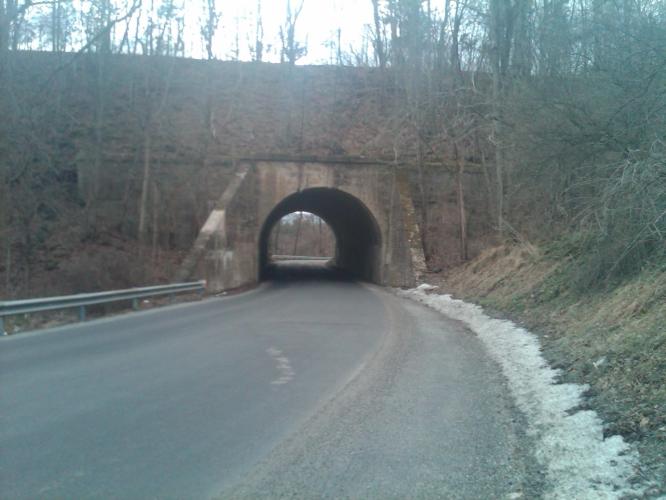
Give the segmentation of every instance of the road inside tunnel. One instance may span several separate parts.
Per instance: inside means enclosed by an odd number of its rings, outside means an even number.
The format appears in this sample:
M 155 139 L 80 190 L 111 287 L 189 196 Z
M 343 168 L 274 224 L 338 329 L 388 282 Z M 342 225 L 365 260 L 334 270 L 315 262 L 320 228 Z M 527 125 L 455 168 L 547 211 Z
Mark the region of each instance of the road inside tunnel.
M 333 280 L 358 279 L 377 283 L 381 282 L 381 236 L 379 226 L 369 209 L 357 198 L 341 190 L 330 188 L 310 188 L 290 195 L 275 206 L 264 222 L 260 236 L 259 247 L 261 279 L 304 280 L 316 279 Z M 311 261 L 295 260 L 276 262 L 272 261 L 269 246 L 272 231 L 282 218 L 297 212 L 306 212 L 321 218 L 335 235 L 335 255 L 330 259 L 319 259 Z
M 333 265 L 330 260 L 322 258 L 323 259 L 312 259 L 304 260 L 294 259 L 274 261 L 268 263 L 264 272 L 265 280 L 270 281 L 302 282 L 313 281 L 327 281 L 331 282 L 342 281 L 349 281 L 354 279 L 354 275 L 344 270 Z

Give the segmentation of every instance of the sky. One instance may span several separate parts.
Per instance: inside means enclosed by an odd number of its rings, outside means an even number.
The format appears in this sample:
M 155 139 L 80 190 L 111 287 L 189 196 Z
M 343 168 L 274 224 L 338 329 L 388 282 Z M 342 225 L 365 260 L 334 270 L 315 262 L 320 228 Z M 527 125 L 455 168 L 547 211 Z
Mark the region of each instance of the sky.
M 330 46 L 330 41 L 337 40 L 339 28 L 342 52 L 349 54 L 352 46 L 358 52 L 369 36 L 373 15 L 371 0 L 291 0 L 293 10 L 302 1 L 303 6 L 296 24 L 296 41 L 302 45 L 307 42 L 308 52 L 297 64 L 324 64 L 335 63 L 337 49 Z M 214 57 L 221 60 L 234 59 L 237 44 L 239 49 L 238 59 L 252 60 L 250 47 L 254 47 L 258 0 L 215 0 L 220 19 L 213 45 Z M 174 4 L 181 10 L 184 20 L 185 57 L 203 58 L 207 56 L 200 29 L 204 21 L 206 0 L 174 0 Z M 263 29 L 264 61 L 279 62 L 281 45 L 279 34 L 280 26 L 285 24 L 287 0 L 260 0 Z M 139 23 L 144 31 L 148 19 L 155 16 L 165 0 L 143 0 L 140 14 L 135 13 L 130 23 Z M 35 2 L 29 12 L 29 17 L 43 21 L 47 33 L 50 27 L 52 5 L 48 2 Z M 76 28 L 68 42 L 67 50 L 77 50 L 86 43 L 86 30 L 84 18 L 80 16 L 76 22 Z M 49 50 L 50 42 L 48 37 L 44 38 L 37 37 L 25 43 L 23 49 Z M 134 0 L 112 0 L 117 18 L 123 17 Z M 89 0 L 71 0 L 71 5 L 83 16 L 94 8 Z M 119 41 L 127 29 L 127 24 L 123 20 L 114 27 L 114 40 Z M 135 32 L 132 26 L 130 33 Z
M 350 44 L 359 50 L 372 18 L 372 5 L 370 0 L 304 0 L 302 10 L 296 25 L 296 39 L 303 44 L 307 38 L 308 53 L 298 64 L 323 64 L 331 62 L 334 52 L 326 46 L 326 42 L 337 38 L 337 28 L 341 28 L 341 43 L 343 52 L 349 52 Z M 249 46 L 254 45 L 255 22 L 257 6 L 257 0 L 217 0 L 217 10 L 222 14 L 215 41 L 215 54 L 218 59 L 230 59 L 236 46 L 236 31 L 240 33 L 239 39 L 240 59 L 250 60 Z M 261 7 L 264 31 L 264 46 L 268 51 L 263 60 L 279 61 L 280 54 L 279 26 L 285 22 L 286 12 L 286 0 L 261 0 Z M 193 57 L 203 57 L 205 52 L 199 31 L 199 24 L 192 21 L 201 19 L 204 13 L 203 6 L 205 0 L 183 0 L 185 17 L 187 21 L 185 37 L 189 46 L 187 52 Z M 299 0 L 292 0 L 292 5 L 298 5 Z

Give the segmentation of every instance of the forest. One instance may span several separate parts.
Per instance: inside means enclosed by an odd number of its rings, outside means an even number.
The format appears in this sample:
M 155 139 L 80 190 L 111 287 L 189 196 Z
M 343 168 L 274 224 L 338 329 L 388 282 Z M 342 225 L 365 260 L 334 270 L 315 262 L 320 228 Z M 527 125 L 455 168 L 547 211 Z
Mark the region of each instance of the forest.
M 560 234 L 558 249 L 572 259 L 572 278 L 580 289 L 607 285 L 664 260 L 666 225 L 665 134 L 666 126 L 666 4 L 656 0 L 523 0 L 465 1 L 369 0 L 373 11 L 354 47 L 340 44 L 340 29 L 330 28 L 335 37 L 328 42 L 334 65 L 374 68 L 384 72 L 394 110 L 385 123 L 386 132 L 406 137 L 411 146 L 395 153 L 410 160 L 421 175 L 425 164 L 452 163 L 462 171 L 468 163 L 482 166 L 494 215 L 493 227 L 499 240 L 544 241 Z M 193 11 L 189 2 L 144 0 L 42 1 L 3 0 L 0 4 L 0 75 L 2 116 L 2 181 L 3 289 L 12 297 L 31 280 L 33 261 L 63 216 L 83 225 L 88 214 L 72 213 L 94 204 L 95 193 L 67 193 L 68 183 L 53 182 L 73 174 L 58 154 L 64 136 L 78 119 L 75 113 L 59 113 L 56 105 L 64 92 L 59 66 L 44 72 L 38 90 L 23 83 L 11 54 L 39 51 L 96 58 L 99 79 L 105 79 L 103 59 L 117 53 L 157 59 L 198 57 L 207 59 L 246 57 L 254 62 L 269 60 L 294 66 L 308 53 L 307 40 L 300 36 L 299 16 L 309 1 L 288 1 L 281 19 L 263 19 L 260 0 L 243 20 L 226 20 L 224 2 L 205 0 Z M 148 209 L 156 192 L 142 162 L 137 162 L 137 198 L 129 216 L 139 219 L 128 236 L 145 246 L 150 238 Z M 105 82 L 99 80 L 89 150 L 104 142 Z M 141 121 L 149 125 L 166 101 L 166 90 L 145 108 Z M 424 228 L 434 218 L 425 202 L 421 211 Z M 271 43 L 264 39 L 264 27 L 270 26 L 279 36 Z M 433 187 L 416 184 L 418 195 Z

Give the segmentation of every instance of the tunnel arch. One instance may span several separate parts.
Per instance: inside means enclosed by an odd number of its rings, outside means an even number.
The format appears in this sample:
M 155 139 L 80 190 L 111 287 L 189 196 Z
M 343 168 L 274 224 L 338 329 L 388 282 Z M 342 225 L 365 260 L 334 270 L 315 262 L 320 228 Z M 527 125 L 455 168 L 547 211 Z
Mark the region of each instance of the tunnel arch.
M 336 245 L 334 264 L 359 279 L 381 283 L 381 232 L 375 217 L 363 202 L 354 196 L 339 189 L 319 187 L 307 189 L 291 194 L 278 203 L 270 212 L 263 223 L 259 239 L 259 279 L 265 278 L 269 259 L 268 245 L 271 232 L 275 224 L 283 217 L 291 213 L 301 211 L 313 213 L 325 221 L 335 235 Z

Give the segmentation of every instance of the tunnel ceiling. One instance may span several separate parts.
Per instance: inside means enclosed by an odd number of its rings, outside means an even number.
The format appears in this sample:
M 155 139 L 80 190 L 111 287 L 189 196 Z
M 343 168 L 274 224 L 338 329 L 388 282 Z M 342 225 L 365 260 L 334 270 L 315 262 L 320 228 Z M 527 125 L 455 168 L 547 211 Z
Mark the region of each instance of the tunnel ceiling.
M 260 252 L 262 269 L 266 266 L 268 261 L 268 239 L 273 226 L 284 216 L 290 213 L 301 211 L 310 212 L 322 218 L 330 227 L 335 235 L 337 248 L 336 257 L 336 264 L 360 278 L 372 281 L 379 281 L 381 235 L 376 221 L 366 206 L 354 196 L 339 190 L 330 188 L 311 188 L 291 195 L 284 199 L 271 211 L 264 224 L 260 237 Z

